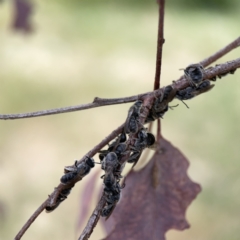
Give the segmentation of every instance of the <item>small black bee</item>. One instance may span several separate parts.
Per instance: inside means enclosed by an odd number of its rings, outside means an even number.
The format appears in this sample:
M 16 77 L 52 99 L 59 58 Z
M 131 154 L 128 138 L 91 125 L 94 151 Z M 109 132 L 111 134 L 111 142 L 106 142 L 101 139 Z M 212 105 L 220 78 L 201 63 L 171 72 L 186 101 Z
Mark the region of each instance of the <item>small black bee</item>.
M 78 174 L 77 170 L 73 172 L 69 172 L 63 175 L 60 180 L 63 184 L 66 184 L 73 180 Z
M 141 129 L 143 130 L 140 130 L 138 134 L 138 138 L 136 140 L 134 145 L 134 149 L 140 150 L 138 151 L 145 149 L 143 148 L 149 147 L 155 143 L 155 138 L 153 134 L 146 131 L 146 129 Z
M 81 179 L 80 180 L 90 172 L 91 168 L 92 168 L 95 166 L 94 159 L 92 158 L 87 157 L 86 159 L 78 164 L 76 160 L 74 166 L 66 167 L 64 169 L 65 174 L 60 178 L 61 183 L 66 184 L 67 184 L 77 177 Z
M 57 208 L 60 204 L 61 203 L 65 200 L 70 193 L 72 188 L 66 188 L 68 189 L 64 189 L 62 190 L 57 198 L 56 203 L 52 206 L 46 206 L 45 210 L 46 210 L 47 213 L 51 212 Z
M 120 174 L 119 170 L 117 170 L 120 165 L 118 159 L 118 158 L 115 152 L 109 152 L 106 157 L 103 159 L 102 164 L 102 168 L 105 172 L 106 173 L 102 176 L 100 177 L 104 179 L 104 183 L 107 188 L 110 188 L 110 185 L 114 185 L 116 182 L 116 180 L 122 177 Z
M 130 133 L 136 133 L 138 131 L 139 127 L 139 117 L 141 110 L 143 101 L 139 100 L 135 102 L 133 106 L 131 106 L 128 112 L 128 115 L 126 120 L 124 130 L 125 128 L 125 133 L 129 134 Z
M 195 86 L 188 87 L 182 90 L 179 90 L 176 95 L 176 98 L 182 101 L 191 99 L 196 96 L 206 92 L 212 89 L 214 86 L 213 84 L 211 85 L 210 81 L 206 80 L 202 82 L 198 87 L 193 87 Z
M 101 216 L 106 217 L 108 218 L 111 214 L 115 207 L 120 197 L 121 189 L 119 182 L 120 182 L 120 178 L 122 178 L 121 173 L 121 166 L 118 160 L 122 157 L 123 154 L 125 154 L 126 148 L 126 144 L 124 143 L 119 143 L 115 149 L 115 152 L 109 152 L 106 156 L 102 161 L 102 168 L 105 172 L 105 174 L 100 178 L 103 178 L 104 188 L 104 194 L 106 202 L 106 206 L 102 209 Z
M 102 209 L 101 214 L 102 217 L 106 217 L 106 221 L 108 219 L 116 206 L 116 205 L 120 198 L 121 193 L 121 189 L 124 187 L 120 187 L 120 185 L 117 181 L 117 183 L 111 191 L 105 191 L 106 206 Z
M 113 172 L 107 171 L 109 172 L 104 173 L 106 174 L 102 176 L 104 185 L 104 192 L 110 192 L 114 191 L 115 187 L 117 183 L 117 179 Z
M 155 142 L 155 138 L 153 134 L 146 131 L 146 129 L 143 129 L 138 133 L 138 137 L 135 142 L 133 147 L 132 148 L 133 151 L 128 160 L 128 163 L 134 163 L 133 166 L 134 167 L 137 163 L 141 155 L 144 148 L 153 146 Z
M 103 160 L 102 163 L 102 169 L 106 171 L 109 171 L 114 172 L 119 165 L 117 154 L 114 152 L 109 152 Z
M 102 150 L 98 152 L 100 153 L 99 156 L 100 161 L 102 161 L 106 155 L 110 152 L 116 151 L 115 150 L 119 144 L 119 143 L 123 143 L 126 142 L 127 138 L 125 132 L 122 132 L 117 138 L 116 140 L 109 144 L 109 146 L 107 150 Z
M 109 218 L 114 209 L 116 205 L 112 204 L 108 204 L 102 209 L 101 214 L 101 216 L 104 217 Z
M 165 87 L 162 95 L 154 101 L 152 108 L 151 108 L 147 117 L 145 121 L 147 123 L 151 121 L 153 121 L 159 118 L 163 118 L 163 115 L 167 112 L 169 108 L 168 103 L 173 100 L 174 96 L 175 98 L 176 92 L 178 90 L 174 89 L 171 85 L 169 85 Z
M 186 78 L 189 82 L 191 86 L 197 86 L 203 81 L 204 73 L 204 69 L 202 65 L 200 64 L 191 64 L 185 69 L 184 70 L 185 76 Z
M 116 147 L 114 152 L 115 152 L 118 158 L 119 161 L 122 157 L 123 156 L 125 155 L 127 151 L 126 152 L 127 148 L 127 145 L 124 143 L 119 143 L 121 144 L 117 145 L 117 147 Z

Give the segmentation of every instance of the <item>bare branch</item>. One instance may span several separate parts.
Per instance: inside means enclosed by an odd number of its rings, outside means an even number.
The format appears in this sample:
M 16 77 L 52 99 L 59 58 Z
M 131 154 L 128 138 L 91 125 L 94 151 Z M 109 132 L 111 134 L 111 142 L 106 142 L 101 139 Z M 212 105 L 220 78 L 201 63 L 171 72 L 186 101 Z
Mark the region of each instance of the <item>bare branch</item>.
M 63 184 L 61 183 L 56 187 L 51 195 L 49 195 L 49 198 L 42 203 L 42 204 L 34 213 L 25 224 L 16 236 L 15 239 L 16 240 L 20 240 L 26 231 L 37 217 L 49 204 L 55 204 L 58 197 L 62 190 L 70 188 L 72 188 L 79 179 L 76 178 L 73 182 L 71 182 L 68 184 Z M 124 125 L 121 125 L 110 134 L 103 140 L 98 144 L 91 150 L 80 160 L 77 162 L 79 163 L 82 161 L 88 156 L 92 157 L 93 156 L 108 143 L 116 137 L 122 130 Z
M 156 69 L 154 86 L 154 90 L 159 89 L 160 85 L 161 68 L 162 60 L 162 48 L 165 41 L 164 38 L 164 8 L 165 0 L 158 0 L 159 8 L 159 14 L 158 29 L 158 33 L 157 48 L 156 65 Z
M 49 200 L 47 200 L 42 203 L 42 204 L 33 214 L 25 224 L 19 232 L 14 239 L 15 240 L 20 240 L 22 236 L 23 236 L 26 231 L 35 220 L 45 208 L 47 204 L 47 201 Z
M 240 37 L 239 37 L 232 42 L 217 52 L 211 56 L 207 58 L 200 62 L 200 64 L 204 67 L 208 66 L 209 65 L 217 60 L 231 51 L 236 48 L 240 46 Z
M 215 77 L 222 74 L 227 73 L 238 68 L 240 68 L 240 58 L 237 58 L 237 59 L 221 64 L 214 66 L 216 67 L 211 67 L 207 69 L 205 69 L 204 78 L 204 80 L 211 79 L 214 77 Z M 184 77 L 176 81 L 174 81 L 174 87 L 178 89 L 183 89 L 190 85 Z
M 0 115 L 0 120 L 9 120 L 36 117 L 50 115 L 64 113 L 78 111 L 93 108 L 102 106 L 120 104 L 124 103 L 133 102 L 139 99 L 139 98 L 143 98 L 147 96 L 152 95 L 157 96 L 163 90 L 159 89 L 154 91 L 141 94 L 133 96 L 121 98 L 106 99 L 102 98 L 95 98 L 94 102 L 92 103 L 85 104 L 74 106 L 62 108 L 47 110 L 46 110 L 35 112 L 16 114 L 12 114 Z M 209 79 L 213 77 L 221 74 L 227 71 L 233 70 L 240 67 L 239 62 L 239 58 L 225 63 L 224 64 L 220 64 L 216 67 L 211 68 L 211 71 L 206 70 L 204 79 Z M 175 82 L 174 87 L 176 87 L 180 89 L 185 88 L 188 84 L 188 83 L 184 77 L 183 77 L 176 81 Z
M 72 106 L 60 108 L 55 109 L 45 110 L 33 112 L 16 114 L 8 114 L 0 115 L 0 119 L 5 120 L 10 120 L 28 118 L 38 117 L 42 116 L 58 114 L 72 112 L 89 109 L 108 105 L 119 104 L 125 103 L 132 102 L 137 100 L 137 96 L 131 96 L 133 97 L 120 98 L 110 99 L 106 99 L 96 98 L 95 97 L 94 102 L 75 106 Z
M 158 32 L 157 49 L 156 64 L 156 68 L 154 86 L 154 90 L 159 89 L 160 87 L 161 68 L 162 62 L 162 51 L 163 45 L 165 41 L 164 36 L 164 10 L 165 0 L 158 0 L 159 10 Z M 161 131 L 161 122 L 159 118 L 157 121 L 157 139 L 160 139 Z
M 231 51 L 240 46 L 240 37 L 239 37 L 232 42 L 226 46 L 215 53 L 209 57 L 205 59 L 200 62 L 199 63 L 204 67 L 205 67 L 216 61 Z M 183 76 L 182 76 L 178 79 L 181 80 L 185 77 Z
M 100 213 L 106 203 L 106 201 L 103 193 L 101 197 L 101 198 L 95 209 L 92 214 L 88 221 L 88 222 L 85 228 L 80 236 L 78 240 L 87 240 L 90 236 L 100 217 Z

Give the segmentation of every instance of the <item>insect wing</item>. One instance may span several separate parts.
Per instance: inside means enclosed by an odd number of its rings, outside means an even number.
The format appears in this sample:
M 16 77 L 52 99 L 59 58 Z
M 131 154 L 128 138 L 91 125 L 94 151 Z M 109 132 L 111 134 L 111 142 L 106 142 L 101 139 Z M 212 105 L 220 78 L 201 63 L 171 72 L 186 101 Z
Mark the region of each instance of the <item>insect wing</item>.
M 209 91 L 215 86 L 214 84 L 210 84 L 210 83 L 209 81 L 205 81 L 200 85 L 199 86 L 194 92 L 193 90 L 192 94 L 195 96 L 197 96 L 203 93 L 205 93 Z

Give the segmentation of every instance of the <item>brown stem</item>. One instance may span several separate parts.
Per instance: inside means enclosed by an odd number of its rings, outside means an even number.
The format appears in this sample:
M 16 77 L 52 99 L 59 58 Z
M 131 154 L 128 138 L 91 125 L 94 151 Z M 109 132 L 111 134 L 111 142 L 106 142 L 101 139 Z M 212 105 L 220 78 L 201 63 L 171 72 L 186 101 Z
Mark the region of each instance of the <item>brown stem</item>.
M 226 46 L 215 53 L 209 57 L 205 59 L 200 62 L 199 63 L 204 67 L 205 67 L 216 61 L 231 51 L 240 46 L 240 37 L 239 37 L 232 42 Z M 185 77 L 183 76 L 182 76 L 178 79 L 181 80 Z
M 161 68 L 162 60 L 162 50 L 165 39 L 164 41 L 164 8 L 165 0 L 158 0 L 159 8 L 159 14 L 158 29 L 158 33 L 157 48 L 156 65 L 155 79 L 154 86 L 154 90 L 159 89 L 160 85 Z
M 47 204 L 47 201 L 49 200 L 47 200 L 43 202 L 41 206 L 37 209 L 29 219 L 24 225 L 20 231 L 18 233 L 14 239 L 15 240 L 20 240 L 22 236 L 23 236 L 26 231 L 35 220 L 45 208 Z
M 101 198 L 92 214 L 90 217 L 86 226 L 78 239 L 79 240 L 87 240 L 90 236 L 92 234 L 93 230 L 97 223 L 100 217 L 100 215 L 101 211 L 106 203 L 106 201 L 103 193 L 101 197 Z
M 160 87 L 161 68 L 162 62 L 162 50 L 164 42 L 164 10 L 165 0 L 158 0 L 159 10 L 158 8 L 159 14 L 158 28 L 157 49 L 156 64 L 156 68 L 154 86 L 154 90 L 159 89 Z M 157 122 L 157 136 L 158 138 L 161 134 L 161 123 L 159 119 Z
M 214 54 L 200 62 L 200 64 L 204 67 L 208 66 L 209 65 L 217 60 L 231 51 L 236 48 L 240 46 L 240 37 L 239 37 L 232 42 Z

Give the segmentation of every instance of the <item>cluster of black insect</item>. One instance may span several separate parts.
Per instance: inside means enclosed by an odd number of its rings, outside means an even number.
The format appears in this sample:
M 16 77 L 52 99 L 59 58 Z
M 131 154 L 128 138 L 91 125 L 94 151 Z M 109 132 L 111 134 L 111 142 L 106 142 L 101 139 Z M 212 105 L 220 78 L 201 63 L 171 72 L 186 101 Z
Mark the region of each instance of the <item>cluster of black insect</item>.
M 171 85 L 164 87 L 163 93 L 160 97 L 156 97 L 154 102 L 145 121 L 145 123 L 147 123 L 153 121 L 154 121 L 159 118 L 163 118 L 163 115 L 168 111 L 169 107 L 168 103 L 173 100 L 174 96 L 175 98 L 176 91 Z
M 134 167 L 137 163 L 144 149 L 153 147 L 155 142 L 155 138 L 153 134 L 149 133 L 140 122 L 140 117 L 143 110 L 143 100 L 138 100 L 129 109 L 123 132 L 109 145 L 107 150 L 100 150 L 99 155 L 101 166 L 105 173 L 101 178 L 103 178 L 104 192 L 106 203 L 101 212 L 101 216 L 108 218 L 110 216 L 121 196 L 121 191 L 125 184 L 120 185 L 121 175 L 122 170 L 125 164 L 120 163 L 122 158 L 127 155 L 128 157 L 127 162 L 132 163 Z M 170 107 L 169 102 L 176 98 L 182 101 L 190 99 L 200 94 L 208 91 L 215 86 L 208 80 L 216 81 L 216 77 L 203 81 L 204 77 L 204 68 L 199 64 L 191 64 L 184 71 L 185 76 L 188 81 L 190 86 L 187 87 L 178 91 L 170 85 L 164 88 L 162 94 L 154 99 L 153 104 L 145 121 L 147 123 L 163 117 Z M 67 185 L 70 183 L 71 187 L 65 188 L 59 193 L 55 202 L 47 205 L 45 209 L 48 212 L 55 210 L 69 195 L 74 184 L 74 180 L 80 180 L 90 172 L 90 171 L 95 165 L 94 159 L 86 156 L 86 159 L 78 164 L 77 160 L 74 165 L 64 168 L 64 174 L 60 180 L 62 184 Z M 217 75 L 218 78 L 224 77 L 228 74 L 234 74 L 236 69 Z M 131 143 L 127 141 L 127 135 L 131 135 Z
M 104 190 L 104 196 L 106 201 L 106 205 L 105 206 L 102 210 L 101 212 L 101 216 L 104 217 L 108 218 L 111 214 L 120 198 L 122 186 L 120 186 L 120 179 L 122 178 L 121 173 L 121 168 L 120 161 L 122 158 L 126 153 L 127 147 L 126 142 L 127 138 L 125 133 L 123 131 L 117 138 L 117 139 L 110 144 L 107 150 L 104 150 L 100 151 L 99 158 L 101 162 L 101 168 L 104 170 L 105 174 L 100 178 L 103 178 Z
M 101 213 L 101 216 L 108 218 L 111 214 L 120 198 L 121 194 L 121 189 L 125 187 L 120 185 L 122 167 L 120 163 L 123 156 L 127 154 L 128 158 L 126 161 L 133 164 L 133 168 L 136 165 L 144 149 L 153 147 L 155 142 L 155 138 L 153 134 L 149 133 L 140 121 L 140 118 L 143 111 L 143 100 L 137 100 L 129 109 L 127 118 L 124 127 L 124 131 L 109 145 L 107 150 L 101 150 L 99 156 L 101 162 L 102 168 L 106 173 L 102 176 L 104 187 L 104 193 L 106 204 Z M 203 69 L 200 65 L 199 69 L 196 67 L 192 68 L 188 67 L 185 71 L 185 73 L 191 81 L 191 85 L 190 89 L 186 88 L 183 95 L 182 92 L 178 91 L 170 85 L 164 88 L 162 94 L 154 99 L 154 101 L 147 117 L 146 118 L 145 123 L 147 123 L 163 117 L 170 107 L 169 108 L 169 103 L 173 100 L 177 93 L 184 99 L 187 97 L 190 98 L 188 95 L 193 93 L 192 89 L 197 89 L 197 91 L 205 90 L 208 86 L 208 82 L 206 81 L 202 82 L 203 78 Z M 127 135 L 131 135 L 131 143 L 128 142 L 129 147 L 127 147 Z
M 104 158 L 102 161 L 102 168 L 105 172 L 106 173 L 102 176 L 104 185 L 104 194 L 106 202 L 106 206 L 102 209 L 101 216 L 105 217 L 109 217 L 111 213 L 115 207 L 120 198 L 121 190 L 120 182 L 120 178 L 122 177 L 119 170 L 119 163 L 117 154 L 114 152 L 109 152 Z
M 64 170 L 64 175 L 62 176 L 60 180 L 62 184 L 67 184 L 72 182 L 75 178 L 79 178 L 77 179 L 80 180 L 90 172 L 91 168 L 93 168 L 95 165 L 93 158 L 91 158 L 87 157 L 86 159 L 78 164 L 78 163 L 76 160 L 74 166 L 65 167 Z M 70 188 L 67 188 L 62 190 L 57 197 L 57 198 L 54 204 L 49 205 L 44 209 L 48 212 L 50 212 L 56 209 L 67 197 L 70 193 L 72 188 L 74 185 Z
M 107 150 L 101 150 L 99 156 L 101 162 L 102 168 L 106 173 L 102 176 L 104 187 L 104 193 L 106 204 L 101 212 L 101 216 L 108 218 L 111 214 L 120 198 L 121 194 L 121 191 L 125 184 L 120 185 L 121 175 L 122 169 L 125 164 L 121 165 L 121 160 L 124 156 L 128 155 L 127 162 L 129 163 L 133 163 L 133 167 L 137 163 L 144 149 L 151 146 L 155 143 L 155 139 L 154 135 L 148 132 L 139 121 L 143 105 L 143 101 L 138 100 L 130 107 L 127 118 L 125 124 L 123 132 L 109 145 Z M 133 136 L 133 143 L 129 144 L 129 147 L 127 147 L 127 135 Z
M 211 81 L 207 80 L 203 81 L 204 77 L 204 68 L 199 64 L 191 64 L 193 65 L 189 65 L 184 71 L 186 79 L 189 81 L 190 86 L 184 89 L 177 91 L 176 96 L 177 99 L 181 100 L 181 101 L 190 99 L 202 93 L 206 92 L 210 90 L 215 86 L 209 82 Z
M 133 167 L 136 165 L 141 155 L 143 150 L 146 148 L 153 146 L 155 142 L 155 138 L 153 134 L 146 131 L 146 129 L 142 128 L 137 134 L 137 138 L 136 138 L 134 143 L 132 147 L 131 145 L 130 148 L 132 151 L 128 160 L 126 161 L 129 163 L 133 163 Z

